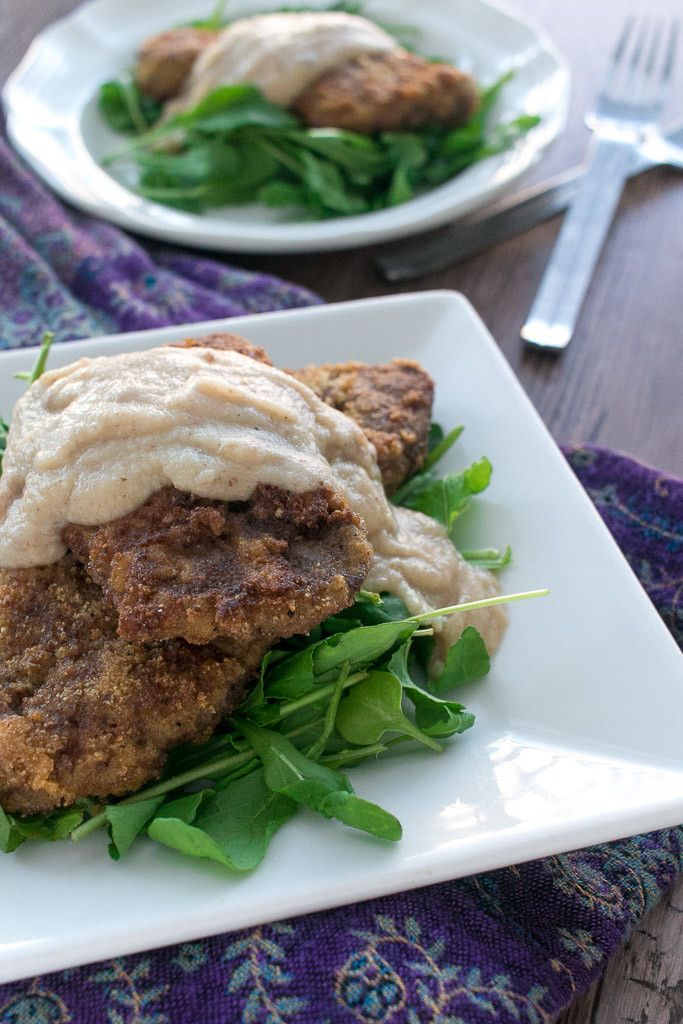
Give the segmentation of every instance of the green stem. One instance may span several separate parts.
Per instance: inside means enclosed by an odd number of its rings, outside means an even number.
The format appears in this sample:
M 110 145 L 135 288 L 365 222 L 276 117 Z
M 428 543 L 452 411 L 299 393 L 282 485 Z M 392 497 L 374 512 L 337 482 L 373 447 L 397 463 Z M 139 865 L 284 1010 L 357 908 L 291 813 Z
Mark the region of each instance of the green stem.
M 430 621 L 437 617 L 459 612 L 500 605 L 517 601 L 548 595 L 550 592 L 548 588 L 509 595 L 505 595 L 468 602 L 453 606 L 429 611 L 421 614 L 409 617 L 405 622 L 415 622 Z
M 323 728 L 320 735 L 307 752 L 307 757 L 312 760 L 317 761 L 324 751 L 333 730 L 337 711 L 343 691 L 348 680 L 349 666 L 349 661 L 345 660 L 335 685 L 331 698 L 326 711 Z
M 54 333 L 49 331 L 44 334 L 39 352 L 32 370 L 30 374 L 22 372 L 15 374 L 15 378 L 28 380 L 29 385 L 36 381 L 42 374 L 45 369 L 48 356 L 54 337 Z
M 279 709 L 279 714 L 278 721 L 282 719 L 303 707 L 313 704 L 334 694 L 338 684 L 338 680 L 326 685 L 318 687 L 302 697 L 290 703 Z M 368 671 L 360 671 L 349 676 L 344 680 L 342 689 L 345 689 L 356 684 L 368 676 Z
M 220 30 L 224 18 L 224 14 L 227 4 L 227 0 L 218 0 L 214 8 L 204 26 L 209 30 Z
M 145 134 L 150 129 L 140 109 L 135 85 L 131 75 L 127 74 L 120 79 L 120 83 L 122 88 L 122 93 L 128 112 L 135 127 L 139 135 Z
M 123 147 L 101 158 L 101 166 L 106 167 L 117 161 L 126 157 L 141 149 L 151 145 L 157 141 L 164 138 L 178 130 L 179 126 L 174 119 L 147 131 L 147 132 L 137 138 L 132 140 Z
M 282 147 L 274 144 L 265 138 L 260 138 L 259 142 L 261 146 L 285 167 L 299 177 L 301 176 L 301 170 L 300 165 L 285 152 L 283 151 Z
M 407 735 L 402 735 L 383 742 L 379 742 L 371 745 L 353 750 L 340 751 L 334 754 L 327 755 L 321 758 L 320 762 L 332 768 L 336 768 L 351 761 L 383 753 L 392 745 L 404 742 L 415 738 Z
M 449 432 L 434 448 L 427 456 L 423 464 L 420 468 L 420 472 L 425 472 L 432 468 L 450 448 L 458 438 L 464 429 L 463 425 L 459 425 Z

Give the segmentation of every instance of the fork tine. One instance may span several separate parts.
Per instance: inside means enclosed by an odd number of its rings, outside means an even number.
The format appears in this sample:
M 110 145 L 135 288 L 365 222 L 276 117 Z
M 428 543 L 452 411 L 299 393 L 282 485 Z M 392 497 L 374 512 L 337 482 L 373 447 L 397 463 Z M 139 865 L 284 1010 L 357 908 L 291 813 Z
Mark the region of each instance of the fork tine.
M 636 35 L 634 46 L 631 57 L 630 64 L 632 70 L 637 70 L 645 45 L 649 28 L 649 23 L 647 18 L 643 18 L 640 25 L 640 29 Z
M 635 24 L 635 17 L 632 15 L 628 15 L 625 20 L 621 35 L 614 52 L 611 65 L 615 66 L 621 63 L 631 33 Z
M 673 19 L 670 25 L 669 32 L 669 40 L 662 71 L 662 81 L 666 83 L 671 78 L 675 61 L 678 38 L 679 27 L 679 23 L 678 19 Z
M 615 48 L 607 75 L 604 87 L 604 93 L 610 93 L 616 87 L 617 81 L 623 74 L 623 70 L 629 45 L 632 39 L 634 30 L 636 26 L 636 18 L 630 13 L 625 19 L 620 37 Z
M 654 69 L 657 56 L 659 49 L 659 45 L 662 29 L 661 21 L 658 18 L 654 23 L 651 41 L 645 71 L 646 75 L 650 76 Z

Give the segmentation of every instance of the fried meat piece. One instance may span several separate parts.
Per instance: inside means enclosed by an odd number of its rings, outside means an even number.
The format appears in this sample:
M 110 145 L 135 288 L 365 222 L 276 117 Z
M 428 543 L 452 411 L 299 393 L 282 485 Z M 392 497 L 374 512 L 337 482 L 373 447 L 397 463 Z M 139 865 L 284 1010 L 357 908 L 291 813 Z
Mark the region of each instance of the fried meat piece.
M 386 492 L 391 494 L 420 468 L 426 458 L 434 388 L 433 381 L 417 362 L 406 359 L 393 359 L 390 363 L 370 366 L 354 361 L 335 365 L 313 365 L 297 370 L 288 371 L 312 389 L 323 401 L 344 413 L 359 425 L 376 449 L 378 462 Z
M 224 642 L 195 647 L 179 640 L 141 645 L 128 643 L 116 634 L 117 617 L 101 590 L 69 555 L 47 567 L 0 571 L 0 803 L 5 810 L 22 814 L 44 812 L 86 796 L 104 797 L 132 792 L 161 773 L 168 752 L 180 743 L 207 741 L 222 716 L 240 704 L 265 652 L 265 646 L 246 648 Z
M 272 365 L 271 361 L 263 348 L 255 345 L 240 336 L 225 332 L 215 332 L 195 337 L 187 337 L 178 342 L 170 343 L 171 347 L 182 347 L 186 348 L 199 347 L 204 347 L 221 351 L 233 351 L 249 357 L 267 365 Z
M 190 72 L 197 57 L 215 40 L 217 32 L 186 26 L 163 32 L 145 41 L 138 54 L 134 70 L 134 79 L 141 91 L 158 102 L 162 102 L 177 96 Z
M 349 606 L 368 573 L 372 552 L 363 523 L 341 496 L 324 489 L 298 494 L 259 484 L 248 501 L 227 503 L 203 499 L 169 487 L 155 493 L 138 509 L 102 527 L 66 526 L 63 532 L 64 540 L 118 612 L 118 633 L 125 639 L 138 642 L 180 637 L 194 644 L 204 644 L 219 636 L 243 643 L 270 642 L 308 631 L 329 615 Z
M 472 77 L 445 63 L 434 63 L 409 52 L 398 50 L 386 52 L 363 54 L 328 71 L 319 77 L 296 98 L 291 108 L 310 127 L 333 127 L 361 133 L 407 130 L 428 124 L 438 124 L 455 127 L 465 122 L 475 109 L 477 98 L 476 86 Z

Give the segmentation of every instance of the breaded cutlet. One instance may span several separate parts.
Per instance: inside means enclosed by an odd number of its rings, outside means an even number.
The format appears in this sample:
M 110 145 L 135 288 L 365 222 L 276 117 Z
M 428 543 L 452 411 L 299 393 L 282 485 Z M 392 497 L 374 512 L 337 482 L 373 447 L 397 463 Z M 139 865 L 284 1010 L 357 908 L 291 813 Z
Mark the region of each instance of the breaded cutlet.
M 63 529 L 63 539 L 118 613 L 118 633 L 127 640 L 138 642 L 180 637 L 194 644 L 202 644 L 221 636 L 243 643 L 271 643 L 298 633 L 306 633 L 328 616 L 350 605 L 369 571 L 372 553 L 364 525 L 342 496 L 325 489 L 295 493 L 260 484 L 247 501 L 229 503 L 208 500 L 168 487 L 152 495 L 142 506 L 125 516 L 98 527 L 69 525 Z
M 265 653 L 265 644 L 244 646 L 222 642 L 196 647 L 179 640 L 141 645 L 129 643 L 116 634 L 117 615 L 102 591 L 69 555 L 58 562 L 41 568 L 0 570 L 0 803 L 6 811 L 27 814 L 45 812 L 85 796 L 104 797 L 132 792 L 161 773 L 168 751 L 182 743 L 206 741 L 222 717 L 241 703 Z
M 364 134 L 409 130 L 433 124 L 455 127 L 464 123 L 474 111 L 477 101 L 477 87 L 472 77 L 447 63 L 431 61 L 403 49 L 376 53 L 364 53 L 327 71 L 313 81 L 294 101 L 291 108 L 309 127 L 331 127 Z
M 288 371 L 308 386 L 326 403 L 353 419 L 362 429 L 377 451 L 377 459 L 386 493 L 392 494 L 421 467 L 427 454 L 434 388 L 433 381 L 416 361 L 396 358 L 387 363 L 371 366 L 354 361 L 333 365 L 313 365 L 300 369 Z

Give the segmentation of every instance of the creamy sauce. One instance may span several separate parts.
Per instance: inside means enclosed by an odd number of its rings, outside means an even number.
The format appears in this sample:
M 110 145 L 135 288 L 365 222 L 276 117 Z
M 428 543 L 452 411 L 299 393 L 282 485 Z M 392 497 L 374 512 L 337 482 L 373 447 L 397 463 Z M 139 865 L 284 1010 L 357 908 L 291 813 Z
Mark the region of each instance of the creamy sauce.
M 361 17 L 341 12 L 267 14 L 236 21 L 221 32 L 215 41 L 197 59 L 182 93 L 168 108 L 174 113 L 194 107 L 205 95 L 218 86 L 236 83 L 248 83 L 258 86 L 267 100 L 285 107 L 289 106 L 304 89 L 322 73 L 363 53 L 375 53 L 398 49 L 397 41 L 378 26 Z
M 229 501 L 247 499 L 259 482 L 298 492 L 325 486 L 342 493 L 364 521 L 375 555 L 365 586 L 398 594 L 413 614 L 498 593 L 493 574 L 466 564 L 439 524 L 417 512 L 393 507 L 385 497 L 374 449 L 354 421 L 321 401 L 308 387 L 284 372 L 237 353 L 205 349 L 168 347 L 80 361 L 42 375 L 15 405 L 0 484 L 0 567 L 25 567 L 53 563 L 67 551 L 60 534 L 66 522 L 98 526 L 136 509 L 160 488 L 170 485 L 205 498 Z M 505 613 L 498 607 L 440 620 L 434 625 L 439 634 L 438 661 L 468 623 L 479 628 L 491 652 L 498 646 L 505 626 Z

